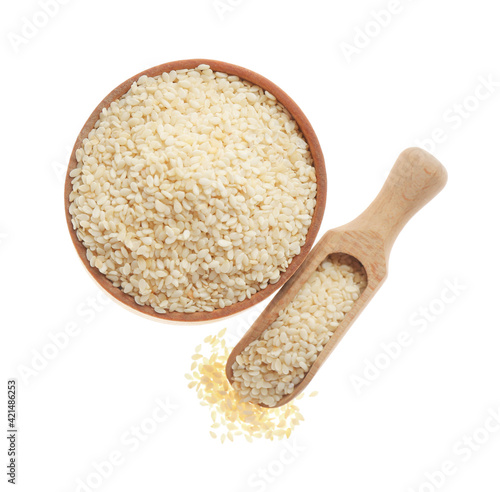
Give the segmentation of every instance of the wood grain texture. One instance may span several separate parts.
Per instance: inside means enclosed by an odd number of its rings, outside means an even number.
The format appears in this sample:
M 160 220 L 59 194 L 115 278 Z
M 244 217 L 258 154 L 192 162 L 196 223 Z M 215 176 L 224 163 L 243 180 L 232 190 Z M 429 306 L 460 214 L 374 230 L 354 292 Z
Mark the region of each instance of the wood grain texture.
M 284 405 L 300 394 L 306 387 L 356 319 L 381 286 L 387 275 L 387 262 L 393 244 L 397 236 L 409 219 L 438 193 L 445 185 L 447 178 L 446 169 L 431 155 L 420 148 L 410 148 L 401 153 L 397 160 L 379 194 L 364 212 L 350 223 L 329 231 L 323 236 L 297 271 L 282 288 L 232 351 L 226 365 L 226 375 L 231 383 L 233 379 L 232 367 L 237 355 L 250 343 L 256 339 L 277 319 L 279 312 L 291 302 L 304 284 L 327 256 L 334 253 L 344 253 L 356 258 L 363 266 L 367 275 L 367 286 L 351 309 L 346 315 L 304 378 L 295 388 L 293 392 L 282 399 L 276 406 Z
M 308 119 L 295 102 L 283 90 L 263 76 L 245 68 L 223 62 L 206 59 L 189 59 L 176 61 L 156 66 L 142 72 L 125 81 L 108 94 L 94 110 L 78 135 L 69 161 L 64 190 L 64 203 L 67 223 L 72 242 L 83 264 L 90 275 L 112 298 L 131 311 L 159 321 L 200 323 L 215 320 L 234 315 L 257 304 L 278 290 L 298 268 L 311 249 L 318 233 L 325 209 L 327 188 L 326 172 L 323 154 L 317 137 Z M 294 257 L 286 271 L 282 273 L 278 281 L 255 294 L 250 298 L 222 309 L 216 309 L 211 312 L 157 314 L 151 306 L 138 306 L 132 297 L 113 285 L 98 269 L 91 267 L 86 255 L 86 248 L 78 239 L 71 223 L 71 216 L 69 212 L 69 196 L 72 190 L 70 172 L 77 166 L 76 151 L 94 127 L 103 108 L 109 107 L 111 103 L 127 92 L 135 81 L 143 75 L 154 77 L 173 70 L 197 68 L 200 64 L 208 64 L 213 70 L 238 76 L 242 79 L 259 86 L 273 94 L 280 103 L 288 110 L 299 126 L 309 146 L 314 163 L 317 180 L 317 202 L 305 242 L 299 254 Z

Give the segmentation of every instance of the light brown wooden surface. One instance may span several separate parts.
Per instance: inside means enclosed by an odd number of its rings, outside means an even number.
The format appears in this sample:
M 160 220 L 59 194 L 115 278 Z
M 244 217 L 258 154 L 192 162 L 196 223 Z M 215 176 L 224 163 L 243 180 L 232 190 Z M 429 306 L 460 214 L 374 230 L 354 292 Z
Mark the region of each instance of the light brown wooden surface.
M 261 335 L 278 316 L 279 312 L 292 301 L 302 286 L 325 258 L 332 253 L 343 253 L 351 255 L 364 266 L 367 276 L 367 287 L 340 324 L 304 378 L 295 388 L 293 392 L 282 399 L 277 406 L 286 404 L 302 392 L 337 345 L 355 320 L 383 283 L 387 274 L 387 263 L 391 248 L 397 236 L 409 219 L 436 195 L 445 185 L 447 178 L 446 170 L 437 159 L 422 149 L 410 148 L 400 154 L 379 194 L 365 211 L 353 221 L 338 228 L 328 231 L 319 241 L 297 271 L 282 288 L 232 351 L 226 364 L 226 375 L 231 383 L 233 375 L 232 367 L 237 355 L 250 343 Z
M 134 76 L 121 84 L 108 94 L 95 109 L 81 130 L 73 149 L 67 171 L 64 194 L 66 219 L 73 244 L 85 268 L 95 281 L 115 300 L 133 312 L 161 321 L 201 323 L 234 315 L 260 302 L 272 294 L 284 284 L 298 268 L 311 249 L 318 233 L 325 209 L 327 187 L 325 163 L 318 139 L 308 119 L 295 102 L 283 90 L 261 75 L 242 67 L 219 61 L 204 59 L 191 59 L 171 62 L 153 67 Z M 314 163 L 317 180 L 317 200 L 311 224 L 304 243 L 299 254 L 294 257 L 286 271 L 282 273 L 278 281 L 255 294 L 250 298 L 222 309 L 216 309 L 212 312 L 180 313 L 175 312 L 162 314 L 157 313 L 149 306 L 138 306 L 132 297 L 113 285 L 98 269 L 91 267 L 86 255 L 86 249 L 78 239 L 71 223 L 71 216 L 69 212 L 69 196 L 72 190 L 71 179 L 69 174 L 77 165 L 75 153 L 98 120 L 101 111 L 128 91 L 133 83 L 143 75 L 153 77 L 172 70 L 189 69 L 195 68 L 201 64 L 208 64 L 213 70 L 239 76 L 241 78 L 261 87 L 274 95 L 281 104 L 288 110 L 299 126 L 309 146 Z

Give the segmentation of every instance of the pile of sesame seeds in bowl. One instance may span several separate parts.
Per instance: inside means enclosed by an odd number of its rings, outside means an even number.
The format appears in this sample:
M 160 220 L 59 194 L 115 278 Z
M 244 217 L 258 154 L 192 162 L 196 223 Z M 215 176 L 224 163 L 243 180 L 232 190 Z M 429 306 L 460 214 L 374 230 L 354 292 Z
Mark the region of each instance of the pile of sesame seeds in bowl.
M 317 180 L 311 151 L 297 123 L 285 107 L 263 88 L 233 75 L 212 70 L 207 64 L 192 69 L 172 70 L 157 76 L 141 76 L 126 93 L 102 109 L 94 126 L 75 151 L 76 165 L 70 172 L 69 212 L 72 227 L 85 249 L 87 261 L 116 287 L 133 298 L 137 305 L 152 307 L 156 313 L 184 313 L 211 312 L 251 298 L 256 293 L 277 282 L 304 245 L 316 206 Z

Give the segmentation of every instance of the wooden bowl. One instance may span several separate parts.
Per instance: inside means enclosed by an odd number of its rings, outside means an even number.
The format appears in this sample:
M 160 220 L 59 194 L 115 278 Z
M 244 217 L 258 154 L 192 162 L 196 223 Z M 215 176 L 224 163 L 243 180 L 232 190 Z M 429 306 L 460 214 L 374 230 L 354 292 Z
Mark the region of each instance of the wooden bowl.
M 153 67 L 130 78 L 121 84 L 108 94 L 93 111 L 80 132 L 73 148 L 68 167 L 65 184 L 65 207 L 67 223 L 73 244 L 80 258 L 88 272 L 107 293 L 120 303 L 138 313 L 157 320 L 179 322 L 204 322 L 219 319 L 236 314 L 260 302 L 278 290 L 293 274 L 301 264 L 311 249 L 320 227 L 325 208 L 327 187 L 325 163 L 319 142 L 311 124 L 295 102 L 281 89 L 263 76 L 244 68 L 223 62 L 204 59 L 191 59 L 171 62 Z M 211 312 L 204 311 L 192 313 L 169 312 L 162 314 L 155 312 L 151 306 L 139 306 L 132 297 L 113 285 L 97 268 L 91 267 L 86 255 L 86 248 L 79 240 L 72 225 L 69 210 L 69 196 L 72 190 L 70 172 L 77 166 L 76 151 L 94 127 L 103 108 L 109 107 L 112 102 L 118 99 L 130 89 L 131 85 L 143 75 L 154 77 L 173 70 L 193 69 L 202 64 L 208 64 L 212 70 L 237 76 L 270 92 L 288 110 L 299 126 L 308 144 L 314 163 L 317 180 L 317 188 L 316 205 L 306 239 L 299 254 L 294 257 L 286 271 L 281 274 L 278 282 L 269 285 L 249 298 L 226 307 L 215 309 Z

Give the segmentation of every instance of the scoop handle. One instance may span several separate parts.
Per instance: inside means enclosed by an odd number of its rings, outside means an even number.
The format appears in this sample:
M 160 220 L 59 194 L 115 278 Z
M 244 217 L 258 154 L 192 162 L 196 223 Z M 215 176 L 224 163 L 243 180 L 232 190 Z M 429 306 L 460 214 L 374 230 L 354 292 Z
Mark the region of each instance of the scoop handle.
M 384 242 L 386 252 L 389 253 L 396 238 L 404 226 L 412 216 L 440 192 L 446 184 L 447 178 L 447 171 L 438 160 L 425 150 L 414 147 L 405 150 L 400 154 L 380 192 L 367 209 L 353 221 L 345 226 L 345 228 L 372 231 L 380 235 Z

